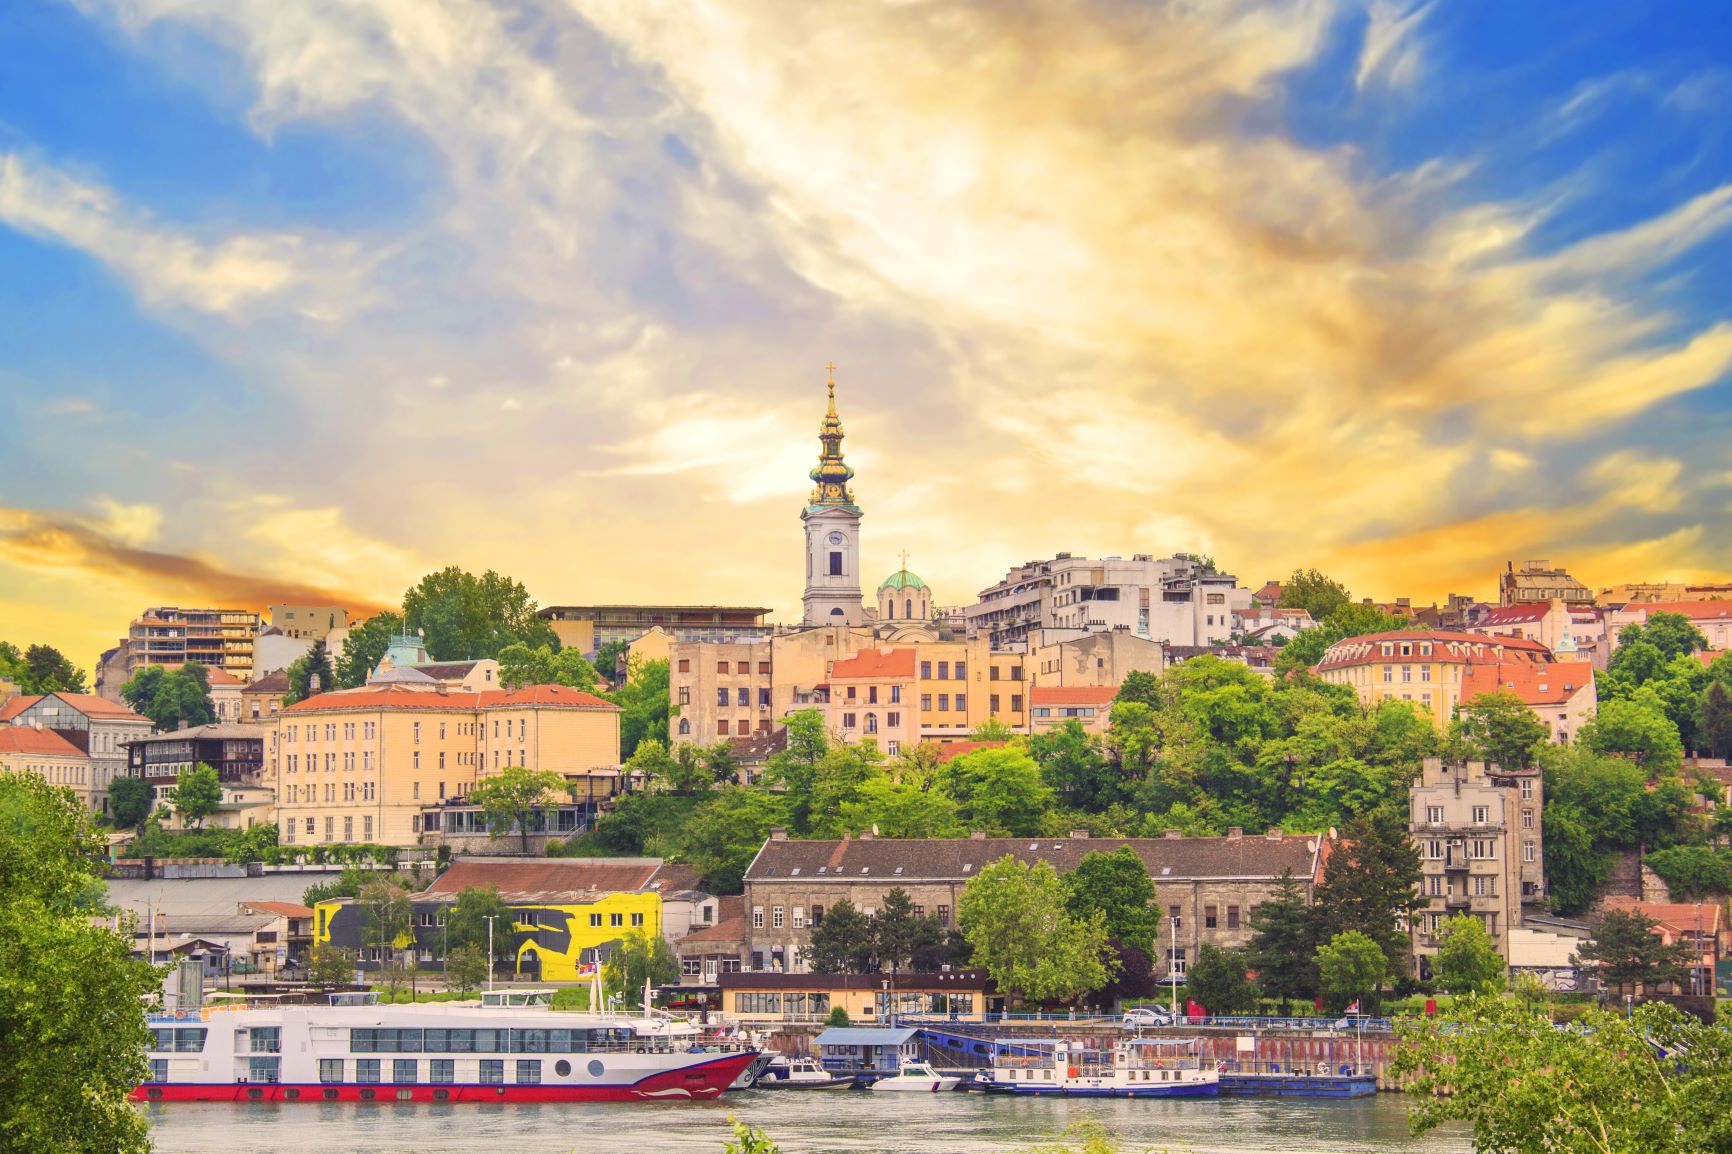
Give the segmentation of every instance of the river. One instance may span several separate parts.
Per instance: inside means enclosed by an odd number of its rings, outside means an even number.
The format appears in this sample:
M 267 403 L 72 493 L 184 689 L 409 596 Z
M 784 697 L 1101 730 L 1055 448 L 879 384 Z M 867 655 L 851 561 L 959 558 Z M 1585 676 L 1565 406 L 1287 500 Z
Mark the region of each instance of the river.
M 569 1104 L 410 1105 L 177 1103 L 149 1108 L 159 1154 L 483 1154 L 721 1154 L 730 1115 L 765 1128 L 786 1154 L 1016 1154 L 1037 1143 L 1058 1139 L 1069 1126 L 1086 1119 L 1098 1120 L 1120 1139 L 1127 1154 L 1152 1149 L 1173 1154 L 1234 1154 L 1263 1151 L 1371 1154 L 1392 1151 L 1461 1154 L 1471 1150 L 1470 1135 L 1461 1128 L 1413 1139 L 1407 1130 L 1405 1102 L 1393 1093 L 1351 1101 L 1232 1099 L 1211 1101 L 1016 1099 L 965 1092 L 926 1096 L 840 1092 L 757 1091 L 731 1094 L 724 1103 L 671 1105 Z

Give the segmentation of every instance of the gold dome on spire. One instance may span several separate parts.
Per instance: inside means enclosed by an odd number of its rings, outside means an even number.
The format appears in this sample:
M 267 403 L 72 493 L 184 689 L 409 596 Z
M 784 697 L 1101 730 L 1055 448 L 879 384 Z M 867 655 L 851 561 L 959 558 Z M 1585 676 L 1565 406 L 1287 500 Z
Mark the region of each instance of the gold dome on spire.
M 854 509 L 853 497 L 847 483 L 854 477 L 854 470 L 845 464 L 841 448 L 844 432 L 836 407 L 835 395 L 834 362 L 827 364 L 828 376 L 827 384 L 828 398 L 827 412 L 820 425 L 819 437 L 822 447 L 818 464 L 808 475 L 816 483 L 809 502 L 813 506 L 838 507 Z

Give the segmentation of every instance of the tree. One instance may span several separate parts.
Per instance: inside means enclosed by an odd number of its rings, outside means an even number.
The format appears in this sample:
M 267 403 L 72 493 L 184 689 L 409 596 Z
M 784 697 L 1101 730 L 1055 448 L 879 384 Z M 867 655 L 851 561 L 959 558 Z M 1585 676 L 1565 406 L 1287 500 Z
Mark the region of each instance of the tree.
M 845 1006 L 839 1004 L 833 1006 L 825 1022 L 827 1027 L 838 1028 L 848 1028 L 852 1023 Z
M 831 906 L 811 931 L 810 941 L 804 956 L 807 965 L 812 972 L 829 974 L 868 973 L 877 968 L 875 962 L 876 949 L 872 921 L 860 912 L 845 896 Z
M 895 887 L 885 895 L 882 906 L 872 917 L 872 936 L 880 966 L 888 966 L 893 974 L 906 968 L 917 958 L 934 954 L 940 949 L 944 936 L 944 929 L 935 916 L 916 914 L 909 894 L 902 887 Z
M 1677 726 L 1669 720 L 1652 696 L 1644 699 L 1607 700 L 1599 705 L 1596 715 L 1581 727 L 1578 737 L 1580 744 L 1593 752 L 1626 757 L 1636 762 L 1651 776 L 1674 771 L 1681 765 L 1683 750 Z
M 1095 851 L 1087 853 L 1075 869 L 1064 878 L 1067 912 L 1072 918 L 1087 919 L 1098 913 L 1108 937 L 1144 950 L 1152 948 L 1161 920 L 1153 905 L 1156 893 L 1146 865 L 1136 851 L 1126 845 L 1110 853 Z
M 993 716 L 976 728 L 970 735 L 970 740 L 980 742 L 1008 742 L 1016 736 L 1013 730 L 999 718 Z
M 679 838 L 679 855 L 700 872 L 710 893 L 731 894 L 742 892 L 744 873 L 773 828 L 789 824 L 788 802 L 781 795 L 746 787 L 730 786 L 720 789 L 693 812 Z
M 349 983 L 355 970 L 355 955 L 351 951 L 322 942 L 315 942 L 312 947 L 306 960 L 307 982 L 317 986 L 335 986 Z
M 429 656 L 439 661 L 496 658 L 501 650 L 515 642 L 557 648 L 559 643 L 550 623 L 536 614 L 537 606 L 522 584 L 489 569 L 478 577 L 454 565 L 425 576 L 403 596 L 403 610 L 408 629 L 421 631 Z
M 1710 680 L 1702 694 L 1699 707 L 1698 730 L 1704 746 L 1715 758 L 1732 758 L 1732 693 L 1721 679 Z
M 322 902 L 342 897 L 358 897 L 362 886 L 372 877 L 372 873 L 352 864 L 344 867 L 336 879 L 307 887 L 303 892 L 302 904 L 312 908 Z
M 1607 910 L 1594 925 L 1592 940 L 1583 943 L 1577 952 L 1578 962 L 1597 963 L 1604 982 L 1617 985 L 1684 983 L 1697 960 L 1696 950 L 1683 940 L 1666 945 L 1657 931 L 1658 923 L 1637 911 Z
M 154 792 L 151 786 L 141 778 L 129 776 L 116 776 L 110 784 L 109 795 L 110 812 L 116 828 L 135 828 L 141 832 L 154 804 Z
M 376 877 L 362 885 L 357 902 L 365 913 L 369 947 L 379 951 L 381 960 L 388 958 L 412 932 L 413 910 L 407 888 L 391 877 Z
M 1186 996 L 1201 1005 L 1212 1015 L 1228 1015 L 1250 1013 L 1256 1009 L 1257 990 L 1247 977 L 1248 965 L 1246 951 L 1237 949 L 1224 949 L 1205 942 L 1199 949 L 1196 960 L 1186 970 Z
M 1258 984 L 1265 995 L 1279 999 L 1283 1002 L 1308 999 L 1317 991 L 1315 919 L 1300 886 L 1289 869 L 1284 869 L 1278 879 L 1274 895 L 1256 907 L 1251 918 L 1252 937 L 1247 953 L 1247 962 L 1257 973 Z
M 646 983 L 652 986 L 668 984 L 679 978 L 679 966 L 664 936 L 640 930 L 630 930 L 615 948 L 605 967 L 604 982 L 609 993 L 621 995 L 627 1005 L 639 996 Z
M 982 868 L 968 883 L 958 901 L 959 923 L 973 951 L 973 963 L 984 968 L 1004 992 L 1043 1001 L 1071 1001 L 1105 985 L 1112 975 L 1108 968 L 1110 950 L 1099 914 L 1086 920 L 1072 919 L 1064 910 L 1064 885 L 1052 866 L 1045 861 L 1029 866 L 1008 855 Z
M 216 770 L 202 762 L 178 774 L 177 783 L 167 794 L 165 799 L 183 823 L 191 823 L 195 828 L 202 827 L 204 819 L 215 813 L 222 801 L 222 788 Z
M 494 919 L 491 925 L 492 936 L 501 941 L 509 937 L 513 922 L 512 910 L 494 887 L 469 886 L 461 890 L 446 916 L 443 944 L 448 948 L 448 955 L 454 955 L 460 948 L 471 947 L 481 950 L 484 957 L 490 938 L 489 916 Z
M 1159 678 L 1156 674 L 1140 670 L 1132 670 L 1127 673 L 1121 682 L 1113 703 L 1138 703 L 1152 708 L 1160 704 L 1162 697 Z
M 401 635 L 405 628 L 402 615 L 388 611 L 379 613 L 352 627 L 346 636 L 336 667 L 334 688 L 354 688 L 364 684 L 386 655 L 393 637 Z
M 1404 1018 L 1390 1075 L 1410 1093 L 1410 1123 L 1417 1134 L 1457 1119 L 1473 1123 L 1473 1149 L 1491 1152 L 1545 1151 L 1549 1154 L 1684 1154 L 1732 1148 L 1732 1112 L 1725 1071 L 1732 1065 L 1732 1033 L 1719 1026 L 1702 1024 L 1661 1003 L 1638 1006 L 1629 1017 L 1590 1008 L 1568 1031 L 1556 1028 L 1547 1014 L 1532 1012 L 1514 1000 L 1479 998 L 1445 1016 Z
M 1493 994 L 1503 988 L 1506 966 L 1485 926 L 1477 917 L 1461 915 L 1444 919 L 1439 931 L 1439 943 L 1434 972 L 1438 987 L 1452 994 Z
M 1663 664 L 1678 656 L 1685 656 L 1710 648 L 1707 639 L 1685 616 L 1676 613 L 1662 612 L 1651 615 L 1645 625 L 1635 624 L 1626 626 L 1619 632 L 1618 645 L 1608 661 L 1608 673 L 1620 673 L 1628 667 L 1637 645 L 1644 644 L 1651 646 Z
M 1461 735 L 1481 758 L 1507 770 L 1529 769 L 1535 762 L 1538 750 L 1549 738 L 1549 729 L 1516 694 L 1507 690 L 1480 695 L 1461 708 Z
M 577 649 L 554 649 L 546 644 L 532 649 L 519 641 L 502 648 L 498 655 L 500 684 L 508 690 L 536 684 L 559 684 L 596 694 L 602 687 L 596 670 Z
M 641 775 L 646 782 L 668 782 L 678 770 L 678 765 L 662 739 L 651 736 L 640 741 L 630 757 L 623 762 L 622 769 L 628 777 L 634 779 Z M 675 788 L 670 783 L 667 788 Z
M 74 795 L 31 774 L 0 774 L 0 955 L 0 1112 L 0 1145 L 7 1149 L 96 1154 L 146 1154 L 150 1148 L 147 1119 L 128 1100 L 136 1086 L 146 1078 L 146 1004 L 159 988 L 163 972 L 131 956 L 130 928 L 117 933 L 106 918 L 95 918 L 103 898 L 103 843 Z
M 530 853 L 529 838 L 536 819 L 549 805 L 568 795 L 564 776 L 552 771 L 533 771 L 524 767 L 510 766 L 468 788 L 468 801 L 480 806 L 487 823 L 490 838 L 498 838 L 515 829 L 520 837 L 521 852 Z
M 448 985 L 463 993 L 473 992 L 485 986 L 490 972 L 489 961 L 484 947 L 467 944 L 461 947 L 453 948 L 445 961 L 445 970 Z
M 1336 935 L 1318 947 L 1316 955 L 1320 990 L 1332 1012 L 1339 1012 L 1356 1001 L 1369 1010 L 1375 1010 L 1375 999 L 1382 982 L 1389 972 L 1389 965 L 1384 950 L 1377 941 L 1365 934 L 1351 930 Z
M 1103 809 L 1123 796 L 1119 777 L 1104 754 L 1100 739 L 1086 731 L 1078 719 L 1072 718 L 1056 729 L 1030 737 L 1028 745 L 1030 754 L 1040 766 L 1042 779 L 1065 805 L 1091 810 Z
M 26 649 L 21 658 L 15 657 L 8 663 L 11 672 L 4 674 L 16 682 L 21 694 L 42 695 L 59 692 L 81 694 L 86 692 L 85 673 L 71 663 L 60 651 L 51 646 L 34 643 Z M 18 652 L 12 647 L 11 651 L 14 655 Z
M 283 699 L 283 705 L 292 705 L 318 693 L 329 692 L 337 688 L 336 676 L 324 639 L 316 639 L 308 652 L 291 663 L 284 672 L 289 684 Z
M 1351 594 L 1343 584 L 1313 568 L 1308 570 L 1295 570 L 1286 582 L 1282 583 L 1278 606 L 1284 608 L 1305 609 L 1315 621 L 1321 623 L 1351 603 Z
M 196 662 L 189 662 L 173 672 L 157 665 L 144 667 L 121 687 L 122 698 L 134 710 L 150 719 L 158 732 L 214 723 L 216 717 L 208 686 L 208 676 L 203 666 Z
M 1021 746 L 983 749 L 953 759 L 939 770 L 938 786 L 957 802 L 965 822 L 975 828 L 1021 836 L 1038 832 L 1040 817 L 1052 803 L 1052 790 L 1042 781 L 1039 767 Z
M 787 739 L 785 748 L 772 755 L 766 764 L 764 777 L 767 784 L 781 788 L 788 802 L 790 827 L 797 834 L 807 833 L 817 783 L 818 766 L 829 750 L 829 738 L 823 712 L 808 708 L 789 715 L 785 723 Z
M 1318 940 L 1327 941 L 1345 931 L 1356 931 L 1377 942 L 1384 953 L 1388 972 L 1404 973 L 1411 950 L 1409 935 L 1401 928 L 1424 903 L 1418 892 L 1421 874 L 1418 850 L 1407 829 L 1405 814 L 1389 806 L 1348 822 L 1341 842 L 1331 851 L 1313 904 L 1314 914 L 1319 920 Z
M 592 664 L 596 671 L 611 684 L 622 675 L 617 671 L 620 661 L 627 656 L 631 642 L 623 639 L 616 639 L 597 648 Z
M 862 783 L 854 790 L 852 799 L 839 804 L 840 827 L 852 833 L 875 829 L 880 837 L 903 839 L 958 837 L 966 833 L 957 804 L 945 794 L 913 784 L 896 782 L 882 773 Z
M 621 757 L 629 758 L 645 737 L 667 735 L 670 715 L 668 662 L 664 659 L 651 661 L 633 661 L 625 683 L 617 689 L 601 695 L 621 707 Z

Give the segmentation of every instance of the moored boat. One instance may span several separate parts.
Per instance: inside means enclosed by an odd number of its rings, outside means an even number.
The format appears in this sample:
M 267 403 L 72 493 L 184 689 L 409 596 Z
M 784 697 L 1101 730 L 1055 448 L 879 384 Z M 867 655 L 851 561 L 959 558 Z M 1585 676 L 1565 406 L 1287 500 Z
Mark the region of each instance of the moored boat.
M 146 1101 L 205 1100 L 459 1102 L 488 1101 L 673 1101 L 717 1098 L 754 1062 L 754 1048 L 702 1041 L 697 1029 L 666 1018 L 557 1012 L 540 1003 L 451 1003 L 379 1005 L 348 999 L 324 1006 L 279 1005 L 152 1015 L 149 1077 L 133 1096 Z
M 957 1076 L 940 1074 L 929 1062 L 905 1062 L 897 1070 L 886 1074 L 871 1082 L 869 1088 L 877 1092 L 930 1093 L 956 1089 L 962 1079 Z
M 995 1041 L 993 1065 L 976 1082 L 990 1092 L 1043 1096 L 1121 1097 L 1216 1097 L 1219 1092 L 1218 1064 L 1202 1057 L 1197 1039 L 1138 1038 L 1121 1041 L 1109 1051 L 1090 1050 L 1066 1040 L 1007 1038 Z
M 839 1076 L 826 1069 L 814 1058 L 802 1057 L 775 1058 L 759 1077 L 755 1088 L 783 1090 L 817 1090 L 846 1088 L 856 1084 L 856 1078 L 848 1075 Z

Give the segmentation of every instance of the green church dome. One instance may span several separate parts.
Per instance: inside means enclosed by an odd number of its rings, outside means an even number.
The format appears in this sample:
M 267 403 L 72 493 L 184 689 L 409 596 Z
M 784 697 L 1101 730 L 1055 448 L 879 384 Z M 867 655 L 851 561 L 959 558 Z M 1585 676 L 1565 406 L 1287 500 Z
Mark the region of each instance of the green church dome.
M 926 589 L 925 585 L 921 578 L 904 568 L 886 578 L 879 586 L 879 592 L 888 589 L 894 589 L 899 591 L 914 589 Z

